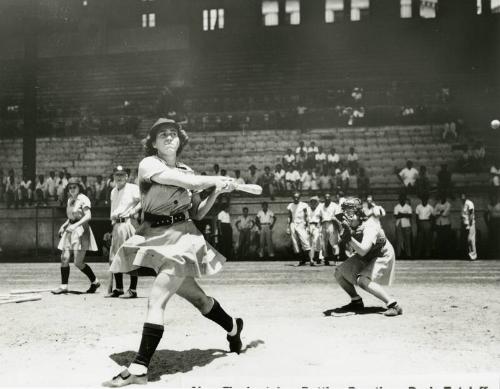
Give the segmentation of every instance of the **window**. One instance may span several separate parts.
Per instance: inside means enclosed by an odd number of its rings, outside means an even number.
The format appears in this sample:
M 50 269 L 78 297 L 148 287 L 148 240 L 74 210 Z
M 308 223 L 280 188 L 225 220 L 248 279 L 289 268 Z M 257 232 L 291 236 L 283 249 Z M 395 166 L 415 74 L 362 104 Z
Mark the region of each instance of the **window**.
M 224 18 L 224 9 L 209 9 L 203 11 L 203 30 L 206 31 L 218 29 L 223 29 L 225 21 Z
M 264 26 L 275 26 L 279 24 L 279 5 L 278 1 L 272 1 L 264 0 L 262 3 L 262 8 L 263 22 Z
M 328 23 L 332 23 L 343 19 L 344 13 L 344 0 L 326 0 L 325 3 L 325 22 Z
M 400 17 L 403 18 L 411 18 L 412 16 L 412 0 L 401 0 L 400 3 Z
M 149 27 L 152 28 L 156 26 L 156 17 L 155 13 L 150 13 L 148 14 L 142 14 L 142 27 L 145 28 Z
M 436 18 L 437 0 L 421 0 L 420 5 L 420 17 L 427 19 L 432 18 Z
M 367 17 L 369 12 L 369 0 L 351 0 L 351 21 L 358 21 Z
M 299 25 L 300 23 L 300 1 L 298 0 L 286 0 L 285 6 L 286 20 L 287 24 L 292 25 Z

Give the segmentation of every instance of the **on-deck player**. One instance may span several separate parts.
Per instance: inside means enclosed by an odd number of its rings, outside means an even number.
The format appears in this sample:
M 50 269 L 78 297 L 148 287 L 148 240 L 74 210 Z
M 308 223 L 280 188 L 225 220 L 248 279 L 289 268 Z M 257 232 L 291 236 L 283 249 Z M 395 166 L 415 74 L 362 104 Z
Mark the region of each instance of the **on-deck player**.
M 109 257 L 110 265 L 118 250 L 126 240 L 135 234 L 135 228 L 132 223 L 132 218 L 141 210 L 141 200 L 139 188 L 136 184 L 128 183 L 128 173 L 120 164 L 113 169 L 113 175 L 116 186 L 112 189 L 110 197 L 111 206 L 110 213 L 110 217 L 113 228 L 112 233 L 112 239 Z M 130 286 L 126 294 L 124 294 L 123 285 L 123 273 L 114 273 L 115 285 L 115 289 L 112 288 L 113 282 L 113 275 L 112 272 L 108 288 L 108 295 L 105 297 L 137 298 L 137 290 L 136 292 L 138 277 L 134 274 L 130 274 Z
M 309 206 L 305 203 L 300 201 L 300 195 L 297 191 L 293 196 L 293 202 L 287 205 L 287 209 L 289 214 L 288 217 L 289 231 L 291 236 L 294 253 L 299 257 L 299 262 L 298 266 L 304 266 L 308 260 L 312 266 L 314 264 L 309 257 L 310 247 L 309 238 L 307 230 L 308 220 L 308 212 Z
M 335 263 L 339 256 L 339 234 L 338 223 L 334 223 L 335 215 L 341 213 L 340 205 L 332 201 L 329 193 L 324 194 L 324 203 L 320 204 L 320 216 L 322 228 L 322 237 L 324 261 L 325 266 L 329 266 L 332 259 Z M 330 244 L 331 250 L 328 249 Z
M 319 196 L 314 196 L 310 198 L 309 221 L 309 227 L 310 251 L 310 262 L 312 266 L 314 263 L 321 264 L 320 255 L 322 248 L 320 217 L 321 207 L 319 203 Z
M 110 387 L 117 387 L 133 384 L 145 384 L 150 361 L 162 337 L 164 329 L 164 314 L 167 303 L 174 294 L 183 297 L 196 307 L 204 316 L 220 325 L 227 333 L 230 351 L 240 353 L 242 346 L 240 335 L 243 327 L 242 319 L 235 319 L 228 315 L 214 298 L 207 296 L 195 280 L 196 278 L 217 273 L 223 266 L 225 258 L 207 243 L 190 218 L 201 220 L 213 205 L 219 194 L 234 190 L 234 179 L 222 176 L 209 176 L 195 175 L 191 169 L 177 160 L 178 156 L 188 141 L 187 134 L 173 120 L 161 118 L 153 125 L 145 142 L 146 156 L 139 164 L 139 178 L 142 200 L 144 220 L 134 236 L 125 242 L 116 255 L 111 266 L 111 272 L 129 272 L 142 266 L 154 269 L 157 274 L 152 287 L 148 303 L 148 309 L 139 350 L 129 367 L 102 385 Z M 202 201 L 198 192 L 211 187 L 215 187 L 214 191 Z
M 91 203 L 88 197 L 83 194 L 83 188 L 78 178 L 73 177 L 68 180 L 68 197 L 66 211 L 68 220 L 59 228 L 59 234 L 61 237 L 58 247 L 61 252 L 61 286 L 51 292 L 54 294 L 67 294 L 70 270 L 69 263 L 72 254 L 75 266 L 87 276 L 92 283 L 86 293 L 95 293 L 100 286 L 99 282 L 91 268 L 84 262 L 86 251 L 98 251 L 97 245 L 89 223 L 91 219 Z
M 403 311 L 395 299 L 383 289 L 381 285 L 390 285 L 393 281 L 395 266 L 395 255 L 393 247 L 386 237 L 378 218 L 372 216 L 368 218 L 364 215 L 361 199 L 354 198 L 347 198 L 342 205 L 342 232 L 341 239 L 346 240 L 348 246 L 354 253 L 335 269 L 335 279 L 351 298 L 351 302 L 340 308 L 345 311 L 352 311 L 361 310 L 364 306 L 362 299 L 357 292 L 355 286 L 358 286 L 384 302 L 387 307 L 385 316 L 394 316 L 401 315 Z

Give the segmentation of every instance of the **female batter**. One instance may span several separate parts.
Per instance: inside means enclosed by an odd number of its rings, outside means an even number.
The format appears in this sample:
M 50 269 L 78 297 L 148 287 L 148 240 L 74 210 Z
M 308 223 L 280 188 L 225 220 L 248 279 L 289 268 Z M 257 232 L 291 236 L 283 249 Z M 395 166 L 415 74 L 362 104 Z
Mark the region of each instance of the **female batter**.
M 228 315 L 214 298 L 207 296 L 197 283 L 195 278 L 214 274 L 221 270 L 226 259 L 207 243 L 191 219 L 200 220 L 207 214 L 219 194 L 234 190 L 234 179 L 222 176 L 198 176 L 187 166 L 178 162 L 177 158 L 188 140 L 187 134 L 173 121 L 168 119 L 159 119 L 152 127 L 145 142 L 146 156 L 139 164 L 139 185 L 141 190 L 144 221 L 133 236 L 119 249 L 111 265 L 111 272 L 129 272 L 142 267 L 153 268 L 157 274 L 150 293 L 147 314 L 139 350 L 129 367 L 103 385 L 109 387 L 119 387 L 131 384 L 145 384 L 147 380 L 147 372 L 150 361 L 162 337 L 164 329 L 164 313 L 167 302 L 175 294 L 184 298 L 196 307 L 204 316 L 218 324 L 226 330 L 230 351 L 240 353 L 242 346 L 240 336 L 243 326 L 243 319 L 234 319 Z M 198 192 L 211 187 L 215 187 L 214 191 L 205 199 L 201 200 Z
M 340 309 L 347 311 L 354 311 L 363 309 L 364 305 L 356 290 L 355 284 L 369 293 L 383 301 L 387 305 L 386 316 L 396 316 L 402 314 L 402 309 L 393 298 L 383 289 L 381 285 L 390 285 L 394 277 L 395 263 L 395 255 L 393 247 L 386 237 L 378 218 L 373 216 L 366 218 L 360 198 L 347 198 L 341 206 L 343 212 L 342 217 L 343 218 L 341 239 L 347 242 L 347 246 L 353 251 L 353 255 L 335 269 L 335 277 L 340 286 L 351 296 L 351 302 Z
M 68 283 L 70 271 L 69 263 L 72 253 L 74 260 L 75 266 L 83 272 L 89 279 L 91 284 L 86 293 L 95 293 L 100 284 L 90 267 L 84 262 L 86 251 L 97 251 L 97 245 L 89 223 L 91 219 L 91 203 L 88 197 L 82 193 L 83 187 L 78 178 L 74 177 L 69 179 L 68 184 L 68 198 L 66 211 L 68 219 L 59 229 L 59 234 L 61 237 L 58 247 L 62 252 L 61 257 L 61 286 L 51 292 L 54 294 L 68 294 Z

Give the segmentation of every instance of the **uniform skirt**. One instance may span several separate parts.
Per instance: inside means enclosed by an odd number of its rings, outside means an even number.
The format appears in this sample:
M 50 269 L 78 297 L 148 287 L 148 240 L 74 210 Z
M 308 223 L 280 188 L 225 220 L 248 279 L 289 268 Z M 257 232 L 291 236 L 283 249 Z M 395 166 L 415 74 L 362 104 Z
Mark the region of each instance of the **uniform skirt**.
M 134 235 L 123 244 L 113 258 L 110 271 L 114 273 L 126 273 L 142 267 L 152 268 L 156 273 L 162 272 L 179 277 L 199 277 L 218 273 L 227 259 L 205 241 L 204 237 L 191 220 L 187 220 L 170 226 L 151 227 L 149 222 L 143 222 Z
M 115 223 L 113 226 L 112 236 L 112 240 L 109 255 L 109 259 L 112 260 L 118 251 L 121 246 L 130 238 L 134 235 L 136 230 L 129 218 L 126 222 L 120 223 Z
M 69 232 L 65 230 L 61 237 L 58 245 L 58 249 L 62 251 L 67 250 L 92 251 L 98 251 L 97 245 L 92 231 L 88 223 L 84 223 L 84 224 L 76 228 L 73 232 Z
M 391 285 L 394 279 L 395 265 L 395 255 L 394 248 L 388 240 L 382 249 L 380 255 L 370 260 L 363 259 L 360 255 L 355 254 L 350 257 L 340 265 L 338 266 L 338 270 L 348 281 L 354 285 L 356 285 L 359 276 L 365 276 L 371 280 L 381 285 Z

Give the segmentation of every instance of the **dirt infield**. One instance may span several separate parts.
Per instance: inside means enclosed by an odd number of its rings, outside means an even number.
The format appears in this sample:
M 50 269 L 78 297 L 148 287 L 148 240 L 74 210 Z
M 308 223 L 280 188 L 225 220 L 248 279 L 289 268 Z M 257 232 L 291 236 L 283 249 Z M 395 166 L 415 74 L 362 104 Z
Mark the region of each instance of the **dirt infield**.
M 332 267 L 296 268 L 289 262 L 258 262 L 228 263 L 220 274 L 200 281 L 208 293 L 216 297 L 231 314 L 243 317 L 245 321 L 243 336 L 246 349 L 240 356 L 227 353 L 225 334 L 218 326 L 202 317 L 194 308 L 179 298 L 173 298 L 167 309 L 165 333 L 150 371 L 150 386 L 179 387 L 282 387 L 323 386 L 341 382 L 351 384 L 369 377 L 430 375 L 479 374 L 498 373 L 500 364 L 500 338 L 498 330 L 500 321 L 500 261 L 400 261 L 397 266 L 396 281 L 391 290 L 404 307 L 404 316 L 387 318 L 381 314 L 381 303 L 365 295 L 365 304 L 372 307 L 363 314 L 331 317 L 331 310 L 347 302 L 347 298 L 334 281 Z M 74 294 L 56 296 L 44 292 L 42 301 L 1 305 L 2 329 L 0 336 L 0 386 L 98 386 L 131 360 L 138 346 L 146 308 L 148 290 L 152 281 L 151 277 L 139 279 L 139 298 L 135 300 L 104 299 L 105 283 L 96 295 Z M 55 264 L 4 264 L 0 265 L 0 294 L 12 289 L 56 287 L 59 282 L 59 266 Z M 70 279 L 70 290 L 83 291 L 89 286 L 83 275 L 72 265 Z M 107 264 L 91 264 L 101 281 L 106 281 Z

